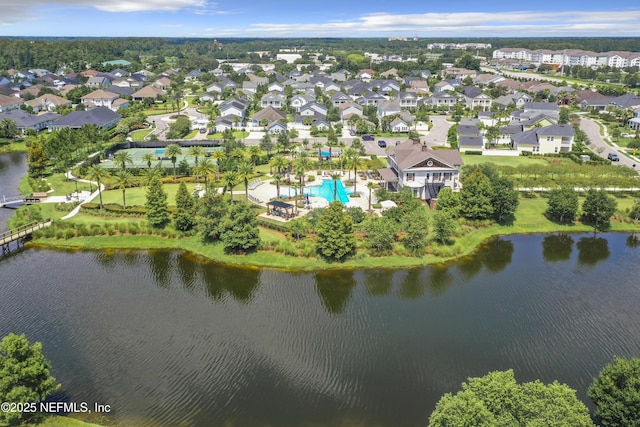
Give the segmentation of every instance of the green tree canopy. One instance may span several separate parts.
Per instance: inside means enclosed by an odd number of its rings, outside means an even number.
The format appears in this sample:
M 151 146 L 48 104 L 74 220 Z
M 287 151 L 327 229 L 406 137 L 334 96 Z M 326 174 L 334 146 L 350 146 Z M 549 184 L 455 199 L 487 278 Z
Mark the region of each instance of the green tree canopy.
M 463 180 L 463 187 L 460 192 L 461 202 L 461 214 L 466 218 L 479 220 L 488 219 L 492 217 L 494 213 L 494 208 L 492 204 L 492 187 L 490 179 L 478 168 L 469 175 Z
M 615 357 L 613 362 L 605 366 L 591 385 L 588 391 L 589 398 L 593 401 L 597 408 L 594 415 L 597 421 L 604 427 L 640 427 L 640 358 L 634 358 L 628 359 L 620 357 Z
M 585 221 L 591 223 L 596 231 L 607 231 L 610 227 L 610 220 L 617 208 L 617 202 L 603 190 L 599 190 L 589 189 L 582 206 L 582 209 Z
M 146 200 L 146 216 L 149 223 L 152 227 L 161 228 L 169 221 L 169 212 L 168 208 L 167 195 L 163 188 L 162 181 L 157 176 L 152 178 L 147 189 Z
M 397 227 L 397 223 L 394 221 L 386 217 L 369 217 L 364 223 L 362 228 L 366 235 L 366 240 L 365 240 L 367 248 L 372 249 L 380 253 L 385 253 L 392 250 L 395 239 L 395 234 Z
M 185 183 L 181 181 L 176 196 L 176 210 L 173 215 L 176 230 L 186 231 L 190 230 L 195 226 L 196 222 L 195 216 L 196 210 L 196 202 L 193 196 L 188 191 Z
M 342 203 L 338 201 L 333 201 L 323 212 L 316 227 L 316 248 L 320 255 L 329 260 L 341 261 L 354 252 L 356 247 L 356 243 L 352 220 L 350 216 L 344 211 Z
M 25 336 L 11 333 L 0 341 L 0 402 L 37 403 L 46 399 L 49 395 L 60 387 L 55 378 L 50 373 L 51 367 L 49 361 L 44 356 L 41 343 L 37 342 L 31 345 Z M 5 422 L 12 425 L 29 421 L 37 421 L 40 412 L 0 411 L 0 422 Z
M 222 220 L 227 213 L 228 205 L 223 196 L 216 191 L 207 191 L 204 196 L 200 201 L 198 208 L 197 225 L 199 231 L 202 235 L 203 241 L 215 241 L 219 239 L 222 231 L 221 226 Z
M 221 225 L 221 231 L 220 238 L 226 252 L 237 253 L 246 253 L 256 250 L 260 244 L 260 235 L 256 219 L 256 213 L 252 210 L 250 205 L 245 201 L 238 201 L 233 203 Z
M 561 222 L 571 223 L 575 219 L 578 209 L 578 197 L 577 193 L 573 188 L 567 187 L 561 187 L 563 188 L 551 190 L 548 194 L 548 207 L 546 213 L 552 219 Z
M 585 405 L 577 399 L 575 391 L 567 386 L 556 381 L 546 385 L 537 380 L 521 384 L 517 383 L 512 370 L 502 372 L 498 371 L 492 372 L 483 377 L 469 379 L 462 385 L 463 391 L 454 394 L 446 393 L 437 404 L 429 420 L 429 427 L 475 427 L 479 426 L 496 427 L 593 427 L 588 411 Z

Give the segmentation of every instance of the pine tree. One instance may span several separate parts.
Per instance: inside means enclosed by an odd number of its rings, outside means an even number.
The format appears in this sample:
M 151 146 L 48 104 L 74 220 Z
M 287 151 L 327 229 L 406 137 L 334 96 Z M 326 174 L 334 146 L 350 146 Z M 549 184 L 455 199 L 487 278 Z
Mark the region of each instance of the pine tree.
M 260 235 L 256 219 L 256 214 L 252 210 L 250 205 L 244 201 L 238 201 L 232 205 L 221 226 L 221 231 L 220 238 L 226 252 L 237 253 L 244 253 L 256 250 L 260 244 Z
M 147 191 L 146 199 L 147 220 L 152 227 L 160 228 L 164 227 L 170 218 L 169 213 L 167 199 L 167 195 L 163 188 L 162 182 L 158 177 L 154 177 L 150 182 Z
M 0 402 L 37 403 L 45 400 L 49 395 L 60 387 L 55 378 L 50 373 L 51 367 L 49 361 L 44 356 L 41 343 L 37 342 L 31 345 L 24 335 L 9 334 L 0 341 Z M 16 411 L 2 410 L 0 414 L 0 422 L 15 425 L 31 421 L 37 421 L 42 418 L 42 412 Z
M 196 202 L 194 198 L 190 195 L 184 182 L 181 182 L 176 195 L 176 210 L 173 216 L 176 229 L 182 231 L 189 231 L 194 227 L 196 222 L 195 220 Z

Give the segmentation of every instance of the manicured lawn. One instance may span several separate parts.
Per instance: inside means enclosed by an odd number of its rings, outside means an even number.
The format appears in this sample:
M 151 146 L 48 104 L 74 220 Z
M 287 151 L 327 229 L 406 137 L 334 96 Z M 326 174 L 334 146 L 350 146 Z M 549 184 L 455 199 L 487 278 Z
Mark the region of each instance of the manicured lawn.
M 49 195 L 57 196 L 66 195 L 72 193 L 76 191 L 76 185 L 75 181 L 70 181 L 65 178 L 64 174 L 54 174 L 46 178 L 47 181 L 50 185 L 54 192 Z M 84 191 L 82 190 L 90 191 L 90 187 L 89 183 L 79 182 L 77 184 L 78 191 Z M 96 187 L 92 185 L 92 188 L 95 192 Z
M 126 188 L 126 198 L 127 206 L 144 206 L 146 202 L 146 196 L 147 186 L 143 187 Z M 122 191 L 117 189 L 104 191 L 102 194 L 103 202 L 104 204 L 112 203 L 122 205 Z M 178 190 L 179 184 L 163 184 L 163 188 L 168 196 L 167 200 L 169 205 L 175 205 L 175 196 Z M 192 183 L 187 185 L 187 188 L 191 191 L 197 185 Z M 98 197 L 93 201 L 98 204 Z
M 142 129 L 131 132 L 130 136 L 134 142 L 143 142 L 145 137 L 153 130 L 151 129 Z
M 186 139 L 193 139 L 198 134 L 199 130 L 200 129 L 195 129 L 191 131 L 183 138 Z

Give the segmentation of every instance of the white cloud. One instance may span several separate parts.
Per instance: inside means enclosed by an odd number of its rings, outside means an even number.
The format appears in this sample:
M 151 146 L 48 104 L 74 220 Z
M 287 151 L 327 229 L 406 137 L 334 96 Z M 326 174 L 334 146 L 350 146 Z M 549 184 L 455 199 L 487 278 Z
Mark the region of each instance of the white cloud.
M 95 0 L 61 0 L 54 3 L 47 0 L 25 0 L 18 2 L 14 0 L 0 0 L 0 24 L 12 24 L 37 18 L 42 12 L 42 7 L 56 7 L 65 6 L 93 8 L 102 11 L 116 13 L 143 12 L 173 12 L 181 10 L 186 10 L 195 14 L 224 14 L 229 13 L 218 9 L 218 3 L 202 0 L 109 0 L 99 2 Z
M 483 12 L 404 14 L 375 13 L 364 15 L 356 19 L 321 23 L 290 23 L 286 24 L 264 23 L 253 24 L 246 30 L 247 34 L 285 36 L 293 35 L 304 36 L 334 36 L 348 34 L 355 36 L 395 34 L 399 32 L 422 35 L 457 36 L 543 36 L 564 35 L 619 36 L 626 35 L 631 36 L 640 34 L 640 9 L 627 11 L 587 12 L 580 11 L 550 12 L 521 11 L 488 13 Z

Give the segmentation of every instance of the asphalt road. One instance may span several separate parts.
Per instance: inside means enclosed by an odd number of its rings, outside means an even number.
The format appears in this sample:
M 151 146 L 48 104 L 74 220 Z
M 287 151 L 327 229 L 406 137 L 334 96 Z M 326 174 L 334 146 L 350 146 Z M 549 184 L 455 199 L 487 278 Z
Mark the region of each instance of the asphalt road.
M 621 161 L 617 162 L 612 162 L 612 164 L 635 169 L 636 171 L 640 170 L 640 163 L 627 157 L 619 151 L 609 145 L 605 142 L 600 134 L 600 129 L 597 123 L 590 119 L 581 116 L 580 127 L 588 136 L 593 146 L 593 151 L 603 158 L 607 158 L 610 153 L 617 153 Z M 599 153 L 600 150 L 597 148 L 602 148 L 602 152 Z

